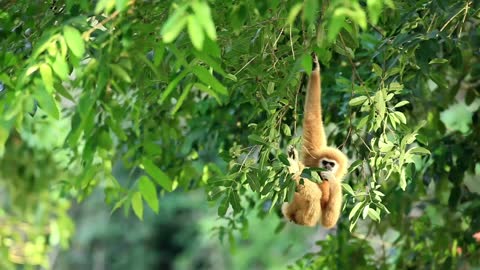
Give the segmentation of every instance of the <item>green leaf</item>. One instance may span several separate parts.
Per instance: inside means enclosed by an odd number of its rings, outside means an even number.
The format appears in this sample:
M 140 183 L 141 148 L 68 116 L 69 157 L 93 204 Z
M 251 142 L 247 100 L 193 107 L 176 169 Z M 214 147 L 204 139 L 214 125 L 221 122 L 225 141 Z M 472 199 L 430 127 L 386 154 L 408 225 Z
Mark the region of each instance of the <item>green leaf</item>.
M 170 192 L 172 191 L 173 187 L 173 183 L 172 181 L 167 174 L 166 174 L 159 168 L 150 160 L 146 158 L 144 158 L 142 163 L 145 170 L 160 186 Z
M 342 7 L 336 9 L 335 10 L 332 17 L 329 22 L 328 27 L 327 38 L 329 42 L 331 42 L 335 40 L 338 34 L 345 24 L 345 16 L 346 8 Z
M 297 3 L 291 8 L 288 16 L 287 19 L 286 23 L 289 25 L 293 25 L 294 21 L 298 15 L 301 10 L 303 6 L 301 3 Z
M 312 57 L 308 54 L 303 54 L 301 62 L 302 66 L 308 75 L 310 75 L 312 71 L 312 65 L 313 65 L 312 61 Z
M 307 0 L 304 2 L 305 4 L 303 11 L 304 17 L 308 24 L 309 23 L 315 23 L 316 18 L 318 11 L 319 5 L 319 1 L 317 0 Z
M 348 220 L 352 220 L 352 219 L 356 214 L 360 208 L 361 208 L 364 203 L 363 200 L 362 202 L 358 202 L 352 209 L 350 213 L 348 218 L 350 219 Z
M 227 194 L 225 196 L 220 203 L 220 204 L 217 211 L 218 216 L 222 217 L 225 216 L 226 213 L 228 209 L 229 205 L 230 190 L 228 190 Z
M 139 191 L 141 194 L 143 198 L 154 212 L 158 214 L 159 208 L 159 203 L 157 194 L 156 189 L 154 184 L 148 177 L 144 175 L 139 178 L 138 187 Z
M 133 210 L 137 217 L 141 220 L 143 220 L 143 203 L 141 193 L 137 191 L 137 192 L 134 193 L 131 199 L 131 202 Z
M 268 146 L 269 144 L 259 136 L 255 134 L 252 134 L 248 136 L 249 141 L 251 141 L 251 142 L 259 144 Z
M 409 104 L 409 101 L 401 101 L 395 105 L 394 108 L 398 108 L 403 106 Z
M 448 61 L 448 59 L 440 58 L 436 58 L 432 59 L 429 63 L 430 64 L 440 64 L 447 63 Z
M 393 113 L 397 119 L 399 119 L 401 123 L 406 124 L 407 122 L 405 115 L 401 112 L 400 112 L 397 111 Z
M 202 20 L 198 18 L 194 15 L 189 15 L 188 18 L 188 32 L 193 45 L 197 50 L 201 51 L 203 48 L 204 38 L 204 34 L 203 30 L 200 25 L 200 21 Z
M 428 149 L 421 147 L 416 147 L 409 149 L 408 153 L 409 152 L 410 154 L 425 155 L 431 155 L 430 151 Z
M 270 206 L 268 210 L 268 213 L 272 212 L 270 211 L 275 207 L 277 200 L 278 202 L 279 196 L 277 192 L 275 192 L 271 200 Z
M 382 69 L 378 64 L 374 63 L 372 65 L 374 73 L 379 77 L 381 77 L 383 73 L 383 70 Z
M 374 209 L 370 208 L 368 210 L 368 215 L 372 220 L 380 222 L 381 219 L 380 218 L 379 214 Z
M 94 14 L 99 14 L 103 11 L 108 14 L 113 8 L 115 5 L 115 1 L 109 0 L 102 0 L 98 1 L 94 11 L 96 13 Z
M 258 182 L 256 175 L 253 174 L 255 173 L 252 173 L 248 175 L 247 180 L 249 185 L 252 190 L 256 192 L 260 191 L 260 184 Z
M 173 109 L 171 114 L 174 115 L 178 111 L 188 95 L 188 94 L 192 88 L 193 84 L 191 83 L 187 85 L 179 98 L 176 103 L 174 109 Z
M 49 65 L 44 63 L 40 65 L 39 69 L 41 76 L 43 82 L 45 86 L 47 91 L 51 93 L 54 90 L 53 85 L 53 77 L 52 70 Z
M 404 168 L 402 168 L 402 170 L 400 172 L 400 180 L 399 185 L 400 183 L 400 187 L 404 192 L 407 184 L 406 181 L 406 177 Z
M 127 71 L 124 70 L 120 65 L 114 64 L 110 64 L 110 67 L 113 73 L 114 74 L 118 77 L 124 81 L 128 83 L 131 83 L 132 81 Z
M 349 101 L 349 106 L 353 106 L 352 107 L 361 105 L 369 98 L 366 96 L 359 96 L 354 98 Z
M 367 6 L 370 17 L 372 24 L 376 25 L 378 21 L 378 19 L 382 11 L 383 7 L 383 0 L 367 0 Z
M 207 85 L 211 86 L 213 90 L 222 95 L 228 96 L 228 92 L 226 88 L 206 69 L 200 66 L 197 66 L 193 67 L 192 71 L 198 78 L 198 79 Z
M 342 183 L 342 186 L 344 190 L 352 196 L 355 197 L 355 193 L 351 186 L 350 185 L 346 183 Z
M 357 129 L 361 129 L 362 128 L 367 124 L 369 118 L 368 114 L 367 116 L 363 117 L 359 122 L 357 126 Z
M 210 88 L 200 83 L 195 83 L 193 86 L 198 89 L 206 93 L 214 98 L 217 102 L 217 103 L 221 105 L 222 103 L 222 102 L 218 94 Z
M 382 94 L 382 91 L 378 91 L 375 95 L 375 106 L 379 115 L 379 116 L 382 120 L 385 114 L 386 108 L 385 100 Z
M 158 102 L 160 104 L 162 104 L 171 93 L 176 87 L 179 83 L 189 72 L 189 70 L 187 69 L 185 69 L 176 77 L 169 83 L 167 87 L 162 94 Z
M 351 164 L 348 170 L 349 174 L 350 173 L 356 169 L 358 167 L 363 164 L 363 160 L 362 159 L 358 159 L 360 160 L 357 160 Z
M 60 112 L 56 101 L 54 97 L 54 93 L 48 93 L 43 85 L 42 86 L 36 85 L 35 88 L 34 92 L 34 96 L 38 103 L 40 107 L 43 110 L 51 117 L 58 120 L 60 117 Z
M 242 209 L 240 202 L 240 198 L 237 192 L 233 191 L 231 191 L 229 201 L 233 208 L 235 212 L 236 213 L 240 212 Z
M 287 195 L 285 199 L 285 201 L 290 202 L 293 200 L 295 192 L 296 192 L 296 184 L 294 180 L 293 182 L 293 178 L 292 180 L 290 175 L 290 178 L 286 178 L 290 181 L 288 187 L 288 191 Z
M 368 203 L 363 209 L 362 214 L 362 219 L 365 219 L 368 214 L 368 209 L 369 211 L 370 207 Z
M 289 166 L 290 164 L 290 163 L 287 157 L 284 153 L 280 153 L 278 156 L 279 159 L 284 165 Z
M 208 6 L 207 2 L 201 1 L 195 1 L 192 3 L 192 7 L 198 19 L 197 20 L 201 26 L 202 26 L 206 33 L 208 37 L 212 40 L 216 40 L 217 36 L 215 27 L 214 23 L 212 19 L 210 7 Z
M 393 82 L 388 86 L 390 87 L 388 87 L 390 91 L 400 91 L 404 89 L 404 86 L 401 84 L 397 82 Z
M 318 172 L 312 170 L 311 173 L 311 178 L 312 176 L 311 180 L 316 183 L 321 183 L 322 181 L 322 180 L 319 175 Z
M 65 80 L 67 79 L 70 72 L 69 69 L 69 67 L 62 55 L 58 54 L 57 55 L 54 62 L 53 61 L 52 66 L 53 70 L 61 80 Z
M 285 135 L 290 137 L 291 135 L 291 131 L 290 127 L 286 124 L 283 124 L 282 127 L 283 132 Z
M 163 26 L 161 30 L 161 32 L 162 38 L 165 43 L 170 43 L 176 39 L 187 23 L 188 19 L 188 16 L 186 16 L 186 6 L 180 6 L 180 7 L 176 9 Z
M 468 133 L 471 128 L 472 122 L 473 113 L 465 103 L 461 102 L 462 103 L 458 103 L 452 104 L 445 110 L 440 113 L 440 118 L 443 123 L 448 131 L 459 131 L 462 133 Z
M 268 182 L 262 189 L 261 194 L 263 195 L 267 195 L 272 189 L 275 183 L 275 181 L 270 181 L 272 182 Z
M 115 6 L 117 11 L 122 12 L 127 7 L 128 7 L 129 0 L 115 0 Z
M 77 29 L 70 26 L 65 26 L 63 30 L 64 30 L 64 37 L 66 42 L 68 46 L 72 52 L 77 58 L 81 59 L 85 52 L 85 46 L 84 42 L 80 33 Z

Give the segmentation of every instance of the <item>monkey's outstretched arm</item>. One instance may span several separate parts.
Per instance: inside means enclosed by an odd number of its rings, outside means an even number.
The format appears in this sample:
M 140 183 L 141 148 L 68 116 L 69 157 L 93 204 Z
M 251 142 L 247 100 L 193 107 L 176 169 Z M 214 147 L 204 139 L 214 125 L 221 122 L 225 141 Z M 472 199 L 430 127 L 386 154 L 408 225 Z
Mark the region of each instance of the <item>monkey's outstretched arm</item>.
M 328 200 L 322 208 L 322 213 L 321 222 L 324 227 L 329 228 L 333 227 L 337 222 L 339 218 L 341 209 L 342 201 L 342 189 L 340 181 L 330 172 L 327 177 L 328 177 L 329 186 L 330 190 L 330 195 Z M 322 177 L 323 175 L 327 172 L 322 172 Z
M 303 132 L 303 159 L 306 166 L 318 166 L 318 162 L 315 152 L 326 146 L 326 138 L 322 120 L 321 97 L 321 87 L 320 66 L 316 55 L 313 54 L 314 69 L 311 74 L 307 88 L 307 92 L 304 111 Z

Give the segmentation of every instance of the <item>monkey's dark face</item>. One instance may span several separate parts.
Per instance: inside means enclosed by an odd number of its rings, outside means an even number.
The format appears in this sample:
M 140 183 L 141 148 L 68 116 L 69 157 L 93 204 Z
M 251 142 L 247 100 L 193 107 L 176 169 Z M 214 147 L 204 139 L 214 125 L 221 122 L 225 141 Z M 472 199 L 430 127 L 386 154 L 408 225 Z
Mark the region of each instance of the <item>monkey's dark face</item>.
M 325 169 L 328 171 L 330 171 L 335 174 L 336 173 L 338 169 L 338 165 L 336 161 L 327 158 L 324 158 L 320 159 L 318 167 Z

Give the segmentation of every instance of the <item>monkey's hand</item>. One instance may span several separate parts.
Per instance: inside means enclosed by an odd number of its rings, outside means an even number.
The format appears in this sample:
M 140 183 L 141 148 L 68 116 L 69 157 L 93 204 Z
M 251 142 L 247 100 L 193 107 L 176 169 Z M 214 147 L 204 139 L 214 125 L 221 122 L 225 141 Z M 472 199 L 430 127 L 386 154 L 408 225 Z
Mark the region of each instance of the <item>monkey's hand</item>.
M 321 67 L 320 66 L 319 64 L 317 55 L 313 52 L 312 51 L 312 56 L 313 65 L 312 67 L 314 71 L 316 69 Z
M 287 152 L 288 158 L 290 158 L 294 160 L 298 160 L 298 153 L 294 146 L 293 145 L 289 145 L 287 148 Z
M 298 153 L 294 146 L 290 145 L 287 147 L 287 151 L 288 159 L 290 165 L 288 168 L 289 172 L 295 175 L 300 175 L 301 173 L 301 168 L 300 163 L 298 159 Z
M 328 182 L 332 181 L 332 182 L 336 181 L 336 178 L 334 174 L 330 171 L 321 171 L 320 174 L 322 180 L 325 181 L 330 181 Z

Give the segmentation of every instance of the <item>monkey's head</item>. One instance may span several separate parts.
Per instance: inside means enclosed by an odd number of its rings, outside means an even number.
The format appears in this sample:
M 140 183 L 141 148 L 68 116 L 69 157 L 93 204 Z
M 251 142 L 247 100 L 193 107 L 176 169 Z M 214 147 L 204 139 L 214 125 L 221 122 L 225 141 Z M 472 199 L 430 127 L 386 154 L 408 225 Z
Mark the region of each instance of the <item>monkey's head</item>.
M 339 150 L 335 148 L 331 147 L 325 147 L 316 154 L 318 161 L 318 167 L 323 168 L 333 173 L 337 179 L 341 179 L 347 172 L 348 160 L 347 156 Z

